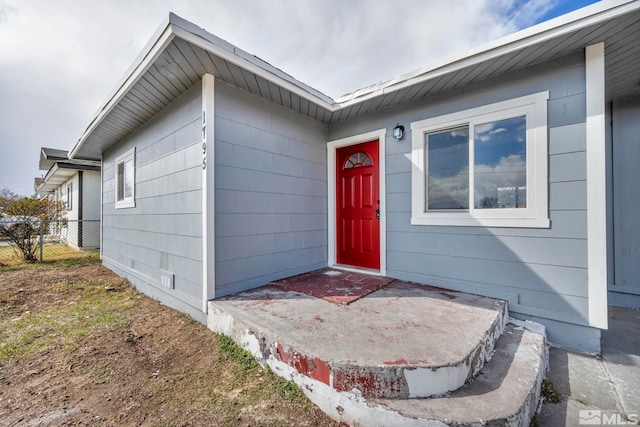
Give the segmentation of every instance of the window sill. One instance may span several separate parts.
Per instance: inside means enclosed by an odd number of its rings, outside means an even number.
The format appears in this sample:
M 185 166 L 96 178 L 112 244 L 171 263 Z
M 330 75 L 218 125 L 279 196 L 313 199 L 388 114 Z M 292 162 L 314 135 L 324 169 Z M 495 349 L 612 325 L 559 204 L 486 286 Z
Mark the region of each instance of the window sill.
M 459 217 L 450 216 L 446 217 L 411 217 L 411 225 L 436 226 L 452 226 L 475 227 L 519 228 L 550 228 L 550 220 L 547 218 L 481 218 L 468 216 L 464 217 Z
M 133 200 L 124 200 L 126 201 L 122 201 L 116 202 L 115 207 L 115 209 L 132 208 L 136 207 L 135 206 L 135 201 Z

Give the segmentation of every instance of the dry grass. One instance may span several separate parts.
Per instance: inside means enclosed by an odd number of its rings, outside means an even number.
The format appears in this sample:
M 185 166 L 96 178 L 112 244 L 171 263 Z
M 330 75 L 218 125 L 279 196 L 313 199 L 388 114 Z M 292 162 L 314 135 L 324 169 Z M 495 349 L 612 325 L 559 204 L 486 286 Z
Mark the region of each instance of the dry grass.
M 65 262 L 69 264 L 79 260 L 85 260 L 88 262 L 95 262 L 99 257 L 99 252 L 95 251 L 78 251 L 65 244 L 48 244 L 43 247 L 43 262 L 48 263 Z M 12 246 L 0 246 L 0 272 L 6 271 L 27 265 L 35 265 L 25 262 L 18 250 Z
M 157 426 L 210 425 L 335 425 L 292 384 L 261 368 L 230 340 L 214 334 L 203 325 L 139 293 L 125 281 L 87 257 L 43 264 L 0 269 L 0 426 L 29 425 L 134 425 Z

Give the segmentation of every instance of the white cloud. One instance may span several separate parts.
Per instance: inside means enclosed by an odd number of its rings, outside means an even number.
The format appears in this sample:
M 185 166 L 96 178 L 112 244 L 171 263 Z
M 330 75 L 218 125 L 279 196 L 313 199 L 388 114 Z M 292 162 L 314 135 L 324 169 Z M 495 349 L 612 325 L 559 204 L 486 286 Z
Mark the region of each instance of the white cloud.
M 498 189 L 508 187 L 515 187 L 526 188 L 526 161 L 519 155 L 513 154 L 501 158 L 497 165 L 478 164 L 474 168 L 474 195 L 476 208 L 482 206 L 483 199 L 488 198 L 498 199 L 499 193 Z M 433 209 L 455 209 L 468 206 L 469 188 L 469 168 L 464 166 L 456 175 L 441 177 L 429 177 L 429 185 L 428 189 L 429 207 Z
M 0 186 L 6 185 L 23 194 L 31 193 L 33 177 L 42 173 L 37 168 L 39 147 L 48 146 L 69 149 L 85 129 L 93 114 L 118 82 L 162 21 L 172 11 L 214 34 L 267 61 L 305 83 L 334 97 L 382 80 L 386 80 L 495 39 L 527 25 L 541 15 L 556 0 L 458 0 L 454 2 L 414 0 L 379 0 L 374 3 L 365 0 L 273 1 L 243 0 L 230 1 L 190 0 L 185 1 L 155 0 L 140 2 L 124 0 L 96 1 L 74 0 L 0 0 L 0 170 Z
M 429 209 L 468 209 L 469 193 L 469 170 L 467 166 L 460 170 L 458 174 L 452 176 L 438 177 L 429 176 L 428 185 L 428 205 Z
M 474 170 L 475 178 L 475 205 L 479 206 L 485 197 L 489 197 L 498 198 L 498 188 L 511 187 L 526 187 L 526 161 L 522 156 L 515 154 L 501 158 L 498 164 L 494 166 L 481 164 L 475 166 Z

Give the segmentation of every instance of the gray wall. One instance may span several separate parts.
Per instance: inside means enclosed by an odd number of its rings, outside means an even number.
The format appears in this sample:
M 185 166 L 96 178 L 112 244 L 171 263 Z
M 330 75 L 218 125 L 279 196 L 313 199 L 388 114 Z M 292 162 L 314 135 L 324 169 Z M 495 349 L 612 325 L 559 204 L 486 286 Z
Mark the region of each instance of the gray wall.
M 88 220 L 100 220 L 100 181 L 101 173 L 92 171 L 83 171 L 83 219 Z
M 101 173 L 93 171 L 83 171 L 83 189 L 82 193 L 83 197 L 82 206 L 83 215 L 82 232 L 82 244 L 84 248 L 99 248 L 100 244 L 100 203 Z
M 201 198 L 202 178 L 200 142 L 201 94 L 201 85 L 197 84 L 130 136 L 103 155 L 103 227 L 102 250 L 104 264 L 127 278 L 143 291 L 167 304 L 204 320 L 201 310 L 202 282 L 202 235 Z M 114 189 L 115 159 L 132 147 L 136 147 L 135 162 L 135 208 L 115 209 L 115 194 Z M 161 286 L 160 277 L 161 269 L 175 274 L 175 290 Z
M 326 126 L 316 121 L 216 80 L 215 101 L 215 157 L 216 297 L 263 285 L 273 280 L 313 270 L 327 265 L 327 237 Z
M 546 321 L 551 342 L 571 342 L 570 347 L 586 349 L 593 345 L 599 346 L 599 331 L 592 328 L 574 327 L 570 325 L 586 325 L 588 312 L 587 291 L 587 247 L 585 105 L 585 78 L 584 55 L 578 54 L 435 96 L 396 109 L 375 113 L 360 119 L 330 125 L 329 141 L 385 127 L 390 135 L 393 127 L 400 122 L 408 131 L 411 122 L 547 90 L 551 93 L 548 105 L 550 229 L 411 226 L 411 131 L 399 142 L 388 136 L 386 143 L 387 235 L 387 275 L 397 278 L 509 300 L 509 311 L 519 316 Z
M 612 157 L 613 187 L 612 207 L 613 227 L 613 277 L 609 286 L 609 299 L 612 304 L 630 307 L 640 307 L 640 236 L 640 123 L 640 98 L 614 102 L 612 106 Z

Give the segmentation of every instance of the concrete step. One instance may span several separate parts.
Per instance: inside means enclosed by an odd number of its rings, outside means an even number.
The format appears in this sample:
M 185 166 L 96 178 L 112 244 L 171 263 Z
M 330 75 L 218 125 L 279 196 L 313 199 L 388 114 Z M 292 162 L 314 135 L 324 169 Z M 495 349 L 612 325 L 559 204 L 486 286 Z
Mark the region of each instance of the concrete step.
M 548 363 L 548 350 L 543 326 L 530 322 L 513 321 L 506 326 L 505 332 L 497 344 L 492 359 L 484 367 L 475 379 L 460 389 L 444 396 L 421 399 L 367 399 L 356 390 L 349 392 L 338 392 L 326 385 L 299 373 L 289 365 L 272 357 L 267 363 L 274 372 L 295 382 L 314 403 L 335 420 L 352 426 L 375 427 L 388 427 L 397 426 L 408 427 L 427 426 L 432 427 L 453 426 L 460 427 L 499 426 L 528 427 L 539 406 L 541 385 Z
M 434 421 L 451 426 L 529 426 L 531 419 L 537 411 L 540 400 L 541 383 L 546 372 L 548 361 L 548 351 L 544 330 L 541 326 L 529 322 L 517 324 L 508 324 L 503 335 L 497 344 L 491 361 L 486 364 L 475 380 L 456 391 L 439 398 L 394 400 L 384 399 L 376 399 L 370 402 L 391 413 L 393 418 L 397 419 L 396 414 L 404 419 L 399 425 L 428 425 Z M 392 423 L 381 422 L 377 413 L 374 418 L 367 416 L 361 419 L 354 417 L 347 422 L 352 425 L 391 425 Z
M 262 363 L 289 366 L 296 373 L 326 386 L 334 392 L 341 393 L 354 391 L 365 398 L 412 399 L 445 394 L 461 387 L 476 376 L 492 353 L 496 342 L 502 333 L 507 317 L 506 302 L 403 282 L 395 281 L 349 305 L 332 304 L 322 299 L 276 286 L 269 286 L 209 302 L 208 326 L 215 332 L 227 335 L 247 349 Z

